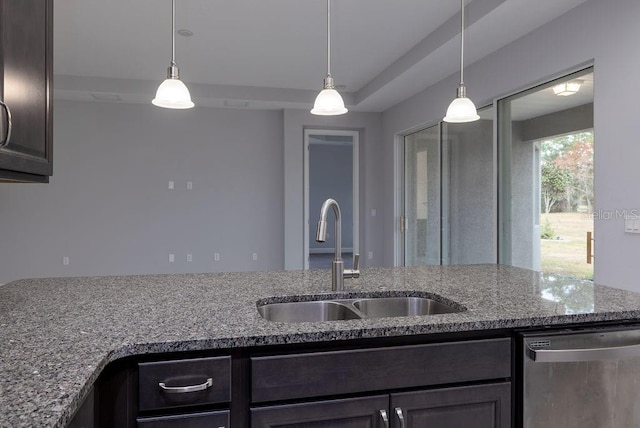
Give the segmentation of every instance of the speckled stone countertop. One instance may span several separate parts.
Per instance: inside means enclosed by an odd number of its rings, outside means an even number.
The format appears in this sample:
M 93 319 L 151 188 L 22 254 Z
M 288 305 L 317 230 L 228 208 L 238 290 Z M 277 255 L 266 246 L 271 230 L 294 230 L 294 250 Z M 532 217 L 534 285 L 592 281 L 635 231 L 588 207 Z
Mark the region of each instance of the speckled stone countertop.
M 256 301 L 282 301 L 296 295 L 331 297 L 329 271 L 307 271 L 38 279 L 16 281 L 0 287 L 0 427 L 65 427 L 102 370 L 111 361 L 131 355 L 187 350 L 218 349 L 292 343 L 317 342 L 338 339 L 365 338 L 524 327 L 602 321 L 640 319 L 640 294 L 592 284 L 586 281 L 567 281 L 521 269 L 494 265 L 468 266 L 364 269 L 360 279 L 346 280 L 346 296 L 369 294 L 425 294 L 450 300 L 467 308 L 464 312 L 440 315 L 289 324 L 269 322 L 261 318 L 256 309 Z

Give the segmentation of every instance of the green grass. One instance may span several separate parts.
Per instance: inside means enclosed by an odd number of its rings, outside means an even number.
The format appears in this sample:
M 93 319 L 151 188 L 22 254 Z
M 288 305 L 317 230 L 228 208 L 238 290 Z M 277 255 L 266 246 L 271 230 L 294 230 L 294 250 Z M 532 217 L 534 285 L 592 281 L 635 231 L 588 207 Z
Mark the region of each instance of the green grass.
M 554 273 L 588 279 L 593 279 L 593 264 L 586 264 L 586 231 L 593 231 L 593 220 L 588 214 L 580 213 L 550 213 L 548 216 L 542 213 L 541 224 L 548 218 L 554 232 L 554 236 L 562 238 L 561 240 L 541 240 L 541 270 L 545 273 Z

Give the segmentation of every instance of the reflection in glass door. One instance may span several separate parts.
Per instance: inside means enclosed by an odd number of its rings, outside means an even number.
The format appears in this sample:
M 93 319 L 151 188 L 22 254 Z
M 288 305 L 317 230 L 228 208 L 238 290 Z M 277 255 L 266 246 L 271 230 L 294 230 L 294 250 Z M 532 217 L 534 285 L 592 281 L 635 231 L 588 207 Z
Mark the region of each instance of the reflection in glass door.
M 405 167 L 404 182 L 404 214 L 401 218 L 401 232 L 404 239 L 404 266 L 427 265 L 441 265 L 441 225 L 440 221 L 441 209 L 441 168 L 440 137 L 439 124 L 412 134 L 405 136 L 404 141 L 404 163 Z

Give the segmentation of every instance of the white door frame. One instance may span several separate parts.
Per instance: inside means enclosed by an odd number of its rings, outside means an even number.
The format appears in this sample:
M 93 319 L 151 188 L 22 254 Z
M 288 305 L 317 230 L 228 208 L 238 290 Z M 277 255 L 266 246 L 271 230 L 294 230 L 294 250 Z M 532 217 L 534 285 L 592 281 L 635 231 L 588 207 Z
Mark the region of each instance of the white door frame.
M 304 222 L 303 245 L 304 254 L 303 261 L 303 267 L 305 270 L 309 269 L 309 248 L 310 216 L 315 216 L 319 215 L 319 211 L 316 213 L 310 213 L 309 200 L 310 183 L 309 174 L 309 148 L 311 135 L 346 136 L 352 137 L 353 145 L 353 217 L 353 254 L 359 254 L 359 182 L 359 131 L 347 130 L 338 130 L 311 128 L 304 128 L 304 209 L 303 218 Z M 315 229 L 315 221 L 313 226 Z M 343 223 L 346 220 L 342 219 Z

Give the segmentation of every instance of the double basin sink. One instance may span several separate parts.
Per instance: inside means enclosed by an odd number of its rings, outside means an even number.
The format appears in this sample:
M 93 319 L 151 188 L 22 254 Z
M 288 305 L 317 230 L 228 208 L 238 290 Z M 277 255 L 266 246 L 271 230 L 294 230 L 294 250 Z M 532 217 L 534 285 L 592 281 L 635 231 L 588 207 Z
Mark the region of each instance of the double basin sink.
M 258 304 L 258 311 L 263 318 L 269 321 L 292 323 L 301 322 L 311 322 L 379 318 L 409 316 L 421 316 L 460 312 L 467 309 L 457 304 L 448 304 L 426 297 L 401 296 L 397 297 L 379 296 L 381 297 L 342 298 L 307 301 L 294 301 L 279 303 Z

